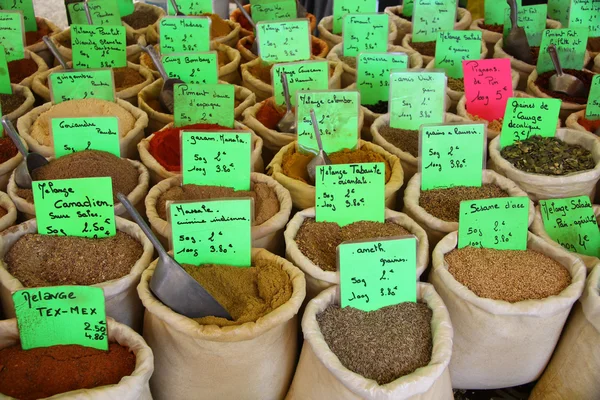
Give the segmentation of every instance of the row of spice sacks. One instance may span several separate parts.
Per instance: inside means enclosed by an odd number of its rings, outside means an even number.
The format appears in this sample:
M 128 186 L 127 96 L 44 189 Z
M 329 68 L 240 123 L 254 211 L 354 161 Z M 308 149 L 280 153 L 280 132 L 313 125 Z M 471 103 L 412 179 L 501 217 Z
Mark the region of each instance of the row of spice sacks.
M 0 93 L 3 134 L 0 147 L 0 300 L 5 320 L 0 322 L 0 394 L 19 399 L 81 396 L 121 398 L 318 399 L 452 399 L 457 389 L 496 389 L 528 384 L 532 399 L 599 399 L 600 384 L 588 374 L 599 363 L 600 264 L 599 201 L 600 157 L 600 23 L 597 5 L 574 0 L 558 11 L 545 5 L 515 8 L 518 26 L 524 27 L 525 48 L 510 34 L 510 7 L 489 5 L 485 20 L 475 20 L 453 1 L 423 1 L 375 13 L 375 2 L 362 2 L 352 15 L 337 0 L 333 15 L 318 22 L 293 1 L 245 6 L 257 30 L 239 8 L 225 21 L 200 2 L 176 2 L 182 17 L 142 2 L 92 1 L 67 5 L 72 26 L 63 30 L 22 3 L 0 11 Z

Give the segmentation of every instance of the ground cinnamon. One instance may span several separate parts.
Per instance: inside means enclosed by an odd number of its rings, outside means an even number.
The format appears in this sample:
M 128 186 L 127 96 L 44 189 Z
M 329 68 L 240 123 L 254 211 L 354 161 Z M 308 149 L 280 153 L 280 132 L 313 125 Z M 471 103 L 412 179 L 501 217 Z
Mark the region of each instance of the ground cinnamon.
M 10 82 L 13 83 L 18 84 L 38 71 L 39 68 L 37 63 L 33 60 L 29 58 L 25 58 L 20 60 L 15 60 L 8 62 L 8 67 L 10 78 Z
M 11 159 L 17 155 L 18 151 L 13 141 L 7 136 L 2 136 L 4 137 L 0 137 L 0 164 L 1 164 Z
M 26 46 L 30 46 L 41 41 L 42 41 L 43 36 L 49 36 L 52 32 L 52 31 L 46 22 L 42 19 L 36 18 L 37 27 L 37 31 L 26 32 L 25 37 L 26 35 Z

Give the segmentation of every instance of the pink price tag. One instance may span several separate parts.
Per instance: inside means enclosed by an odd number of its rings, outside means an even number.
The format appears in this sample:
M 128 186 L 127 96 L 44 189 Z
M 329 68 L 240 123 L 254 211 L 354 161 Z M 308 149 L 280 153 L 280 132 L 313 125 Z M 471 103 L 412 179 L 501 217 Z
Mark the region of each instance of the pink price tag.
M 463 61 L 464 77 L 464 84 L 466 100 L 466 109 L 471 115 L 475 115 L 488 121 L 492 121 L 503 117 L 508 99 L 513 96 L 510 59 L 504 58 L 502 59 L 470 60 Z

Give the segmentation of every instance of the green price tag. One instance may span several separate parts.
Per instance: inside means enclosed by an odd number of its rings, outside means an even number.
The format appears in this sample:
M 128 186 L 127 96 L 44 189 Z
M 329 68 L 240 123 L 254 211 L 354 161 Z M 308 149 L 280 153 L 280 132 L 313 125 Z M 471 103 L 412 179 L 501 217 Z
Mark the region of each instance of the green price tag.
M 296 0 L 287 0 L 283 1 L 278 1 L 267 4 L 253 4 L 251 7 L 251 16 L 255 23 L 265 21 L 295 19 L 297 16 L 297 7 Z
M 173 54 L 162 56 L 162 62 L 166 72 L 170 78 L 181 79 L 183 82 L 193 84 L 218 84 L 218 56 L 216 51 L 204 53 L 195 53 Z
M 203 186 L 226 186 L 237 190 L 250 191 L 252 137 L 250 132 L 233 131 L 201 132 L 183 131 L 181 135 L 182 151 L 182 162 L 183 184 L 193 184 Z
M 324 151 L 329 154 L 346 149 L 354 149 L 358 146 L 359 130 L 358 124 L 359 116 L 360 97 L 358 91 L 336 90 L 329 91 L 306 91 L 297 93 L 297 107 L 296 111 L 298 146 L 301 151 L 315 154 L 319 151 L 310 113 L 311 108 L 315 113 L 321 136 Z
M 196 265 L 209 264 L 228 265 L 240 267 L 251 267 L 251 227 L 254 203 L 253 199 L 249 198 L 227 200 L 221 199 L 209 201 L 174 203 L 169 202 L 169 215 L 172 228 L 172 241 L 175 260 L 180 263 Z
M 23 59 L 25 58 L 25 32 L 23 14 L 18 11 L 5 11 L 0 13 L 0 46 L 4 47 L 7 62 Z
M 481 58 L 482 40 L 482 31 L 449 31 L 447 32 L 439 32 L 439 36 L 436 42 L 435 61 L 435 68 L 444 69 L 449 77 L 459 79 L 464 77 L 464 73 L 462 65 L 462 60 L 478 60 Z
M 518 8 L 518 14 L 517 18 L 519 26 L 524 28 L 528 40 L 529 46 L 540 46 L 542 37 L 542 33 L 546 27 L 546 23 L 548 4 L 538 4 L 540 5 L 525 6 Z M 510 31 L 512 25 L 510 19 L 510 9 L 505 10 L 504 31 L 504 37 L 506 37 Z
M 386 52 L 387 48 L 388 26 L 389 16 L 384 13 L 382 14 L 365 14 L 361 15 L 353 14 L 349 14 L 344 18 L 343 43 L 343 52 L 344 56 L 355 57 L 361 52 Z
M 338 267 L 340 274 L 340 295 L 342 308 L 349 306 L 367 312 L 376 310 L 383 307 L 399 304 L 405 302 L 416 302 L 417 298 L 416 269 L 417 255 L 417 238 L 411 235 L 407 236 L 367 241 L 356 241 L 344 242 L 338 246 Z
M 588 33 L 586 29 L 580 28 L 576 29 L 548 29 L 544 30 L 540 47 L 537 68 L 538 74 L 555 70 L 547 49 L 550 44 L 555 44 L 562 69 L 571 69 L 582 70 L 584 66 L 584 61 L 588 37 Z
M 89 150 L 95 150 L 104 151 L 120 157 L 120 149 L 118 129 L 118 118 L 114 117 L 90 117 L 86 118 L 51 118 L 51 130 L 53 141 L 55 156 L 57 158 L 80 151 Z
M 503 25 L 506 11 L 509 7 L 507 2 L 495 0 L 484 0 L 484 23 L 492 25 Z M 517 4 L 518 10 L 521 6 L 521 1 L 517 0 Z
M 317 175 L 315 179 L 316 193 L 315 209 L 317 222 L 334 222 L 342 226 L 361 221 L 371 221 L 384 223 L 385 217 L 385 163 L 361 163 L 359 164 L 348 164 L 317 166 Z
M 342 34 L 343 21 L 344 17 L 348 14 L 373 13 L 377 13 L 377 0 L 335 0 L 333 3 L 333 34 Z M 386 41 L 387 43 L 387 36 Z
M 560 22 L 563 27 L 567 27 L 569 22 L 569 14 L 570 10 L 571 0 L 548 0 L 548 18 L 556 20 Z M 495 0 L 488 0 L 493 1 Z
M 57 286 L 19 290 L 12 294 L 22 350 L 60 345 L 79 345 L 108 351 L 108 336 L 106 320 L 104 292 L 102 288 L 87 286 Z
M 38 229 L 38 234 L 45 235 L 72 236 L 94 238 L 113 237 L 116 233 L 112 181 L 111 177 L 98 177 L 96 178 L 83 178 L 39 181 L 35 181 L 32 186 Z
M 10 76 L 8 68 L 8 65 L 6 57 L 5 48 L 2 46 L 0 46 L 0 94 L 12 94 L 12 89 L 10 80 Z
M 375 104 L 381 101 L 387 102 L 389 100 L 390 84 L 390 74 L 392 70 L 406 70 L 408 67 L 408 56 L 404 53 L 363 53 L 359 54 L 357 62 L 357 88 L 360 93 L 362 105 L 370 105 Z
M 92 24 L 98 26 L 105 26 L 109 25 L 118 26 L 122 25 L 119 7 L 116 0 L 89 0 L 88 3 Z M 83 2 L 68 4 L 68 9 L 72 24 L 79 24 L 84 25 L 88 24 L 87 18 Z
M 119 11 L 120 16 L 123 17 L 127 16 L 131 14 L 135 11 L 135 6 L 133 0 L 117 0 Z
M 554 137 L 559 116 L 561 100 L 557 99 L 541 98 L 509 98 L 506 107 L 500 139 L 500 147 L 503 148 L 513 144 L 517 141 L 523 141 L 532 136 Z
M 296 92 L 301 91 L 329 90 L 329 65 L 328 61 L 303 61 L 294 63 L 275 64 L 272 69 L 272 78 L 275 103 L 279 105 L 285 105 L 285 100 L 283 86 L 281 79 L 281 72 L 285 72 L 287 77 L 290 95 L 290 99 L 292 106 L 296 107 Z
M 585 117 L 590 120 L 596 120 L 600 119 L 600 75 L 595 75 L 593 78 L 592 83 L 589 94 L 588 101 L 586 108 Z
M 589 31 L 589 37 L 600 37 L 600 3 L 596 0 L 572 0 L 570 10 L 568 28 L 587 28 Z
M 115 88 L 112 68 L 101 69 L 81 71 L 66 71 L 54 72 L 49 75 L 48 83 L 51 95 L 51 99 L 54 104 L 58 104 L 65 101 L 92 98 L 115 102 Z
M 390 127 L 414 130 L 418 130 L 422 124 L 438 124 L 444 122 L 446 75 L 442 72 L 424 72 L 392 71 L 391 75 L 390 96 L 391 101 L 390 108 Z
M 414 1 L 412 0 L 407 0 L 402 3 L 403 4 L 402 15 L 406 17 L 412 17 L 414 5 Z
M 234 85 L 224 84 L 210 84 L 206 85 L 188 84 L 176 84 L 174 90 L 174 99 L 175 103 L 174 122 L 177 127 L 200 123 L 217 124 L 224 127 L 230 128 L 234 128 L 235 90 Z
M 457 5 L 457 0 L 437 0 L 433 2 L 430 0 L 416 0 L 414 3 L 413 19 L 413 33 L 412 42 L 422 42 L 437 41 L 439 31 L 449 31 L 453 30 L 456 19 Z
M 213 14 L 213 0 L 176 0 L 177 7 L 179 8 L 179 11 L 185 15 L 190 15 Z M 173 16 L 176 14 L 169 0 L 167 0 L 167 7 L 168 15 Z
M 546 200 L 540 200 L 540 206 L 542 218 L 545 230 L 552 239 L 569 251 L 595 257 L 600 257 L 600 232 L 596 218 L 589 197 L 585 196 L 567 198 Z
M 38 30 L 37 23 L 35 16 L 34 8 L 32 0 L 0 0 L 0 9 L 5 10 L 10 10 L 21 11 L 23 14 L 24 18 L 25 32 L 33 32 Z
M 171 53 L 194 52 L 208 52 L 210 49 L 210 28 L 211 20 L 207 17 L 192 17 L 165 17 L 160 20 L 159 30 L 160 40 L 160 49 L 162 56 Z
M 107 26 L 85 25 L 71 25 L 72 43 L 73 65 L 74 69 L 111 68 L 125 67 L 127 65 L 126 42 L 125 26 Z
M 485 165 L 485 148 L 486 144 L 485 125 L 481 123 L 462 123 L 464 124 L 422 126 L 420 134 L 420 156 L 421 190 L 427 190 L 460 186 L 471 186 L 480 187 L 482 183 L 482 176 Z
M 487 248 L 502 250 L 527 250 L 528 218 L 530 202 L 529 197 L 507 197 L 467 201 L 461 201 L 459 216 L 458 248 L 470 247 Z
M 310 59 L 311 53 L 311 41 L 309 24 L 308 19 L 296 19 L 278 22 L 258 22 L 256 30 L 258 34 L 259 52 L 261 58 L 264 62 L 271 63 L 297 61 Z

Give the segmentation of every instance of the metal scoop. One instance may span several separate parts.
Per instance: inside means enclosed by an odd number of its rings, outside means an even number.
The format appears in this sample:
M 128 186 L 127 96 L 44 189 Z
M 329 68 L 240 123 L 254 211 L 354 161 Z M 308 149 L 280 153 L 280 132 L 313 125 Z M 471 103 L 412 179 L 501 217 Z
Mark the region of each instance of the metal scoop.
M 586 91 L 584 83 L 578 78 L 570 74 L 565 74 L 562 69 L 556 48 L 554 44 L 550 44 L 547 49 L 555 69 L 556 73 L 550 77 L 549 84 L 550 90 L 562 93 L 572 97 L 586 97 Z
M 504 42 L 504 49 L 507 53 L 528 64 L 534 64 L 533 57 L 524 28 L 518 26 L 518 17 L 517 19 L 518 11 L 515 0 L 507 0 L 510 7 L 511 30 L 510 31 Z
M 140 45 L 141 49 L 149 55 L 162 78 L 164 83 L 158 98 L 161 105 L 172 114 L 174 113 L 174 85 L 184 83 L 183 81 L 179 79 L 169 78 L 157 53 L 152 45 L 144 46 Z
M 175 312 L 190 318 L 199 318 L 210 316 L 224 318 L 231 320 L 229 313 L 195 280 L 169 255 L 143 219 L 124 194 L 118 192 L 117 197 L 151 242 L 159 254 L 158 263 L 150 282 L 150 288 L 154 295 Z
M 323 149 L 320 132 L 317 121 L 316 116 L 313 109 L 311 109 L 310 112 L 312 122 L 319 150 L 318 154 L 310 161 L 307 167 L 307 171 L 310 178 L 314 183 L 316 176 L 316 167 L 324 165 L 331 165 L 332 163 L 325 151 Z
M 300 18 L 306 18 L 308 13 L 306 9 L 300 2 L 301 1 L 296 1 L 297 5 L 297 17 Z
M 68 66 L 66 61 L 65 61 L 60 53 L 48 36 L 43 36 L 42 40 L 47 46 L 50 51 L 53 55 L 58 61 L 62 67 L 65 71 L 71 70 Z
M 92 25 L 92 19 L 88 3 L 88 1 L 86 0 L 84 2 L 84 10 L 86 15 L 87 21 L 89 25 Z
M 277 125 L 278 131 L 284 133 L 295 133 L 297 128 L 296 123 L 296 117 L 292 109 L 289 90 L 289 86 L 287 78 L 286 73 L 282 71 L 280 75 L 284 91 L 284 94 L 287 110 L 285 114 L 282 118 Z
M 239 0 L 234 0 L 235 3 L 237 7 L 247 20 L 252 27 L 254 31 L 254 40 L 252 44 L 251 51 L 254 54 L 258 56 L 258 41 L 256 29 L 256 25 L 249 13 L 246 10 L 242 5 Z
M 171 5 L 177 16 L 184 16 L 186 15 L 179 11 L 178 5 L 177 5 L 175 0 L 170 0 Z
M 6 132 L 14 143 L 24 159 L 15 170 L 15 182 L 18 187 L 25 189 L 31 189 L 32 185 L 32 177 L 35 170 L 48 164 L 49 162 L 45 157 L 40 154 L 28 151 L 23 144 L 19 135 L 13 125 L 7 117 L 2 117 L 1 122 L 5 132 Z

